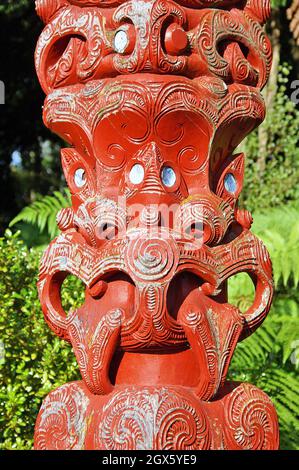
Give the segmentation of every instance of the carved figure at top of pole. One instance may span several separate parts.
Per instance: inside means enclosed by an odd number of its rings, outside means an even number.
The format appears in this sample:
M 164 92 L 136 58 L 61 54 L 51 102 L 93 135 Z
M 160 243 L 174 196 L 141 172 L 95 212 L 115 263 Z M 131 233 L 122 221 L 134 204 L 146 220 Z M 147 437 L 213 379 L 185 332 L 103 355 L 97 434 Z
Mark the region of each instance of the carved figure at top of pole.
M 260 92 L 267 81 L 271 66 L 271 47 L 263 26 L 270 14 L 269 1 L 197 0 L 118 0 L 37 0 L 37 11 L 45 24 L 36 48 L 36 66 L 39 79 L 45 92 L 44 119 L 46 125 L 70 145 L 62 150 L 62 165 L 72 196 L 72 207 L 60 211 L 57 220 L 61 233 L 48 248 L 41 263 L 39 289 L 45 319 L 55 333 L 73 345 L 83 381 L 66 385 L 50 394 L 41 408 L 36 427 L 35 448 L 112 449 L 272 449 L 278 447 L 278 429 L 275 411 L 268 397 L 254 386 L 225 382 L 229 365 L 237 343 L 251 334 L 260 326 L 269 311 L 273 294 L 272 267 L 266 247 L 250 231 L 252 220 L 250 213 L 237 207 L 244 176 L 244 154 L 234 153 L 242 140 L 263 121 L 266 109 Z M 244 313 L 227 301 L 227 280 L 240 272 L 247 272 L 254 282 L 256 293 L 252 306 Z M 85 305 L 70 314 L 64 312 L 61 301 L 61 285 L 69 274 L 77 275 L 86 285 Z

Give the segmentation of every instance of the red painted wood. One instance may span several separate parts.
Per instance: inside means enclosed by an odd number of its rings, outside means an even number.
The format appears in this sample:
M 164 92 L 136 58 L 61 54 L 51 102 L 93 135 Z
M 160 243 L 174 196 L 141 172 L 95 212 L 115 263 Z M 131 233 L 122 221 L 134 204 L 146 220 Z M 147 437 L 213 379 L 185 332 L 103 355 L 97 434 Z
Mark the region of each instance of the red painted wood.
M 237 206 L 244 175 L 244 155 L 235 151 L 240 142 L 264 119 L 265 111 L 261 91 L 269 76 L 271 64 L 271 48 L 262 26 L 269 16 L 269 1 L 181 0 L 176 2 L 169 0 L 37 0 L 37 12 L 45 23 L 36 50 L 36 68 L 41 85 L 47 95 L 43 113 L 45 125 L 64 139 L 70 145 L 62 151 L 62 165 L 72 196 L 72 207 L 60 211 L 57 220 L 61 233 L 45 252 L 40 268 L 39 293 L 46 322 L 57 335 L 71 343 L 81 371 L 82 381 L 65 385 L 50 393 L 43 403 L 36 423 L 35 449 L 277 449 L 279 437 L 276 412 L 268 397 L 253 385 L 228 383 L 226 378 L 230 362 L 238 342 L 250 335 L 261 325 L 270 308 L 273 294 L 272 267 L 266 247 L 251 233 L 252 215 Z M 249 273 L 255 285 L 256 295 L 252 306 L 244 313 L 227 301 L 227 280 L 241 272 Z M 85 303 L 74 312 L 64 312 L 61 302 L 61 285 L 69 274 L 77 276 L 86 284 Z

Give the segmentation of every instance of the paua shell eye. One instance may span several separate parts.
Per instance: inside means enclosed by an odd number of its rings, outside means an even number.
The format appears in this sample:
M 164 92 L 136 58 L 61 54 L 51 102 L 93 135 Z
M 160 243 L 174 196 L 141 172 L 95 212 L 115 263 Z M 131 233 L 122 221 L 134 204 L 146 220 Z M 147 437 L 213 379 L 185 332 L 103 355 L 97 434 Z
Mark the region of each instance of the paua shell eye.
M 168 188 L 170 188 L 176 184 L 177 178 L 176 174 L 173 168 L 168 166 L 165 166 L 162 170 L 161 175 L 161 179 L 163 184 Z
M 114 37 L 113 44 L 114 49 L 116 52 L 121 54 L 124 53 L 129 43 L 129 38 L 126 31 L 122 30 L 118 30 L 120 31 L 117 31 Z
M 85 170 L 81 168 L 79 168 L 75 171 L 74 176 L 74 181 L 75 185 L 79 188 L 82 188 L 86 183 L 86 177 Z
M 232 173 L 228 173 L 225 177 L 224 180 L 224 184 L 226 191 L 232 194 L 234 194 L 237 190 L 237 182 L 235 177 Z
M 129 174 L 129 178 L 131 183 L 137 185 L 141 184 L 144 179 L 145 174 L 144 167 L 140 164 L 135 164 L 131 169 L 130 173 Z

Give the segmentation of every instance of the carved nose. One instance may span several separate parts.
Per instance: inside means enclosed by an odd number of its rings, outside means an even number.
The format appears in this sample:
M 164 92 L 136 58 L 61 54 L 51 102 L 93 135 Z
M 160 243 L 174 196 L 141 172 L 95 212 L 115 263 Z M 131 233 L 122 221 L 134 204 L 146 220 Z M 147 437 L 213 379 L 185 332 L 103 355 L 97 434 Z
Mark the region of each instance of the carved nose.
M 172 206 L 166 203 L 161 204 L 157 203 L 155 204 L 147 205 L 143 207 L 141 206 L 137 212 L 134 211 L 134 205 L 129 207 L 129 215 L 132 208 L 132 217 L 130 225 L 132 227 L 141 227 L 149 229 L 158 229 L 163 228 L 168 229 L 172 229 L 174 225 L 173 221 L 175 216 L 171 214 Z
M 166 192 L 162 184 L 161 179 L 161 169 L 163 162 L 163 158 L 161 154 L 160 150 L 156 144 L 152 142 L 145 148 L 141 158 L 141 160 L 144 164 L 146 170 L 145 171 L 144 181 L 140 192 L 143 193 L 158 194 L 162 194 Z
M 129 188 L 131 192 L 129 199 L 129 216 L 132 226 L 173 228 L 174 215 L 182 199 L 186 197 L 185 191 L 179 171 L 178 167 L 170 161 L 166 160 L 155 142 L 151 142 L 144 147 L 139 153 L 134 156 L 134 162 L 129 169 Z
M 168 195 L 167 197 L 160 200 L 153 201 L 149 204 L 143 206 L 140 202 L 138 205 L 133 204 L 129 206 L 128 211 L 130 222 L 130 227 L 141 227 L 149 229 L 160 229 L 160 228 L 173 230 L 174 226 L 174 222 L 180 204 L 171 202 Z
M 140 155 L 136 157 L 137 162 L 136 162 L 131 171 L 138 168 L 138 175 L 142 177 L 138 180 L 139 190 L 139 194 L 150 194 L 154 199 L 156 195 L 165 195 L 176 191 L 181 180 L 178 168 L 173 163 L 166 161 L 159 148 L 153 141 L 145 147 Z
M 147 227 L 151 226 L 161 226 L 162 218 L 161 212 L 160 212 L 158 207 L 154 206 L 146 206 L 142 211 L 140 216 L 140 220 L 141 224 L 147 226 Z
M 166 161 L 159 148 L 153 141 L 144 147 L 141 151 L 136 154 L 129 168 L 127 179 L 127 183 L 132 191 L 138 190 L 138 198 L 141 195 L 148 204 L 162 199 L 168 195 L 177 191 L 180 184 L 181 178 L 177 166 Z

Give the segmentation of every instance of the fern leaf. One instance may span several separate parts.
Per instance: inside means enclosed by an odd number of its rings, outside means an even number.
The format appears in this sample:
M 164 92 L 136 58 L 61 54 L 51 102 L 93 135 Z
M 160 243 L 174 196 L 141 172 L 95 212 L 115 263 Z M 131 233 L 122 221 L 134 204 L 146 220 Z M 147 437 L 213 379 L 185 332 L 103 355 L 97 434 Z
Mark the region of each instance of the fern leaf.
M 52 238 L 59 232 L 56 223 L 56 218 L 57 214 L 61 208 L 68 207 L 70 203 L 70 194 L 68 190 L 66 190 L 62 193 L 55 191 L 53 195 L 48 195 L 26 207 L 9 223 L 10 228 L 20 222 L 28 223 L 35 226 L 41 233 L 46 230 L 50 237 Z

